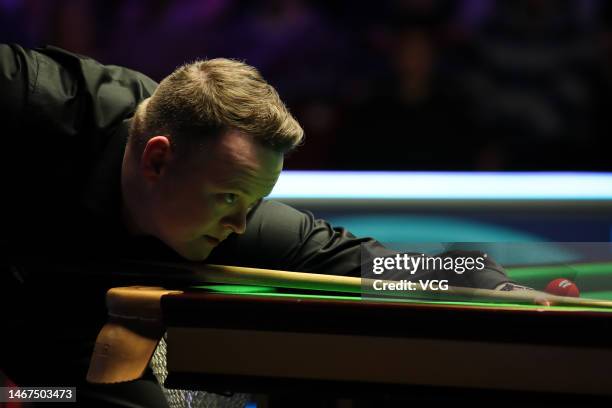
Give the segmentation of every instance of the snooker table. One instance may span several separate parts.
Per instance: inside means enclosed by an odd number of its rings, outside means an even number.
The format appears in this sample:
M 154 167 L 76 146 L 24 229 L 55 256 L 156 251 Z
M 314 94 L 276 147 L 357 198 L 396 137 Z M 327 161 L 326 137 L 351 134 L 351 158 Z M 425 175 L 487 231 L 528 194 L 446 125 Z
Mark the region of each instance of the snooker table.
M 612 378 L 609 364 L 612 360 L 612 308 L 588 306 L 545 306 L 533 304 L 484 301 L 413 298 L 393 299 L 366 299 L 359 294 L 257 286 L 206 284 L 174 290 L 137 287 L 115 288 L 116 294 L 129 293 L 128 302 L 138 303 L 139 293 L 157 293 L 155 302 L 167 343 L 167 388 L 197 389 L 218 392 L 231 392 L 319 394 L 355 399 L 408 398 L 424 402 L 463 398 L 474 404 L 496 401 L 496 405 L 543 401 L 560 406 L 569 403 L 583 406 L 612 402 Z M 565 271 L 552 265 L 509 268 L 509 276 L 531 276 L 534 282 Z M 612 262 L 571 265 L 586 279 L 612 276 Z M 584 296 L 612 300 L 612 291 L 584 292 Z M 143 315 L 150 318 L 152 305 L 147 304 Z M 138 309 L 129 306 L 129 313 L 138 315 Z

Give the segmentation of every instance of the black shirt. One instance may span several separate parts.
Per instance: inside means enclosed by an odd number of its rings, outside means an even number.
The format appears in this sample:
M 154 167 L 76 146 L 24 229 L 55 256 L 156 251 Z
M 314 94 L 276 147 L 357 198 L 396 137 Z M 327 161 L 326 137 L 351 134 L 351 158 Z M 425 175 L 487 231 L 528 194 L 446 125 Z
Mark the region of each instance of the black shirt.
M 91 59 L 51 47 L 37 50 L 27 50 L 15 45 L 0 45 L 0 107 L 3 153 L 3 203 L 1 249 L 3 268 L 4 315 L 11 315 L 16 322 L 11 337 L 13 343 L 23 345 L 43 332 L 48 345 L 54 344 L 63 352 L 41 349 L 33 364 L 43 355 L 62 355 L 78 350 L 68 338 L 92 341 L 105 316 L 103 300 L 105 288 L 122 283 L 111 278 L 102 282 L 84 275 L 82 279 L 61 280 L 61 274 L 51 266 L 57 263 L 103 261 L 126 258 L 149 260 L 179 261 L 180 257 L 156 238 L 132 238 L 121 223 L 120 173 L 130 120 L 139 102 L 153 94 L 157 84 L 145 75 L 122 67 L 103 65 Z M 380 256 L 392 253 L 372 238 L 357 238 L 344 229 L 334 227 L 306 212 L 300 212 L 281 203 L 267 200 L 262 202 L 250 213 L 245 234 L 231 236 L 214 250 L 208 260 L 212 263 L 308 272 L 359 276 L 361 264 L 361 250 Z M 456 285 L 492 288 L 508 280 L 501 269 L 493 266 L 480 273 L 459 275 L 432 273 L 428 277 L 448 279 Z M 80 356 L 88 355 L 91 351 L 87 345 Z
M 4 164 L 10 166 L 2 173 L 8 177 L 6 195 L 10 209 L 4 216 L 8 228 L 3 239 L 17 253 L 30 259 L 37 255 L 75 257 L 83 256 L 105 258 L 116 255 L 181 260 L 178 256 L 154 238 L 136 239 L 129 237 L 121 224 L 120 170 L 128 133 L 129 121 L 139 102 L 151 95 L 157 84 L 143 74 L 122 67 L 102 65 L 91 59 L 52 47 L 36 50 L 27 50 L 15 45 L 1 45 L 0 50 L 0 112 L 4 129 L 11 129 L 4 135 L 9 147 Z M 357 238 L 342 228 L 335 228 L 305 212 L 301 212 L 275 201 L 264 201 L 250 214 L 245 235 L 233 235 L 216 248 L 209 258 L 209 262 L 298 271 L 359 276 L 361 263 L 360 244 L 375 253 L 389 254 L 378 242 L 370 238 Z M 467 286 L 492 287 L 508 279 L 500 272 L 496 278 L 463 282 Z

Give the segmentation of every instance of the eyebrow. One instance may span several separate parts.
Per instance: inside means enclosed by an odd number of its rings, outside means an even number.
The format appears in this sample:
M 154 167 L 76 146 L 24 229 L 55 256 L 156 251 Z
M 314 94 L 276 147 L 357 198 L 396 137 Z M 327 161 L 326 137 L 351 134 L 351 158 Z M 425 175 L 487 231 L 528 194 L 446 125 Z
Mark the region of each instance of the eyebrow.
M 255 195 L 251 189 L 249 189 L 245 188 L 244 183 L 236 182 L 233 182 L 226 184 L 222 187 L 229 189 L 238 191 L 243 194 L 243 195 L 248 197 L 253 196 L 257 196 L 259 197 L 259 194 Z M 268 196 L 271 192 L 267 192 L 264 196 Z M 264 197 L 260 197 L 256 199 L 258 200 Z
M 234 180 L 235 181 L 230 181 L 225 184 L 224 183 L 224 187 L 235 190 L 239 191 L 243 194 L 247 196 L 255 195 L 252 186 L 256 183 L 248 183 L 244 181 L 240 181 Z M 268 196 L 271 192 L 274 186 L 272 184 L 272 188 L 264 181 L 256 184 L 260 186 L 266 186 L 266 192 L 263 196 Z
M 266 193 L 261 198 L 270 195 L 274 187 L 273 180 L 277 182 L 277 178 L 273 179 L 260 180 L 256 183 L 252 182 L 253 176 L 248 172 L 240 172 L 230 179 L 218 180 L 218 186 L 224 188 L 235 190 L 246 196 L 254 196 L 254 189 L 259 190 L 265 188 Z M 246 180 L 252 180 L 250 182 Z
M 251 192 L 250 191 L 245 189 L 240 185 L 237 183 L 231 183 L 224 186 L 232 190 L 235 190 L 240 192 L 244 195 L 246 196 L 250 196 L 251 194 Z

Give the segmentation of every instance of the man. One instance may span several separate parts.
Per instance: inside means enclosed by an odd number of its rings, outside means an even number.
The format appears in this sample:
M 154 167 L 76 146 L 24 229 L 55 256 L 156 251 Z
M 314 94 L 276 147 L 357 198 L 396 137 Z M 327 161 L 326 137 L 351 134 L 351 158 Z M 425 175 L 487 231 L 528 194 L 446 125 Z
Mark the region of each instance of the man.
M 186 260 L 330 274 L 360 275 L 361 249 L 380 255 L 391 253 L 371 238 L 356 238 L 348 232 L 279 203 L 262 199 L 271 192 L 282 168 L 284 154 L 300 144 L 304 133 L 274 90 L 253 67 L 223 58 L 183 65 L 159 84 L 139 73 L 124 68 L 109 66 L 53 47 L 29 51 L 15 45 L 1 45 L 0 50 L 0 112 L 3 129 L 4 221 L 2 286 L 10 335 L 2 346 L 2 368 L 18 385 L 76 385 L 82 404 L 165 406 L 158 386 L 151 377 L 119 386 L 101 387 L 88 386 L 83 381 L 95 336 L 105 316 L 103 301 L 105 289 L 118 283 L 111 277 L 103 281 L 88 275 L 79 280 L 66 280 L 52 265 L 64 262 L 92 262 L 126 258 L 150 260 Z M 447 276 L 456 285 L 495 288 L 509 281 L 502 270 L 491 263 L 482 273 Z

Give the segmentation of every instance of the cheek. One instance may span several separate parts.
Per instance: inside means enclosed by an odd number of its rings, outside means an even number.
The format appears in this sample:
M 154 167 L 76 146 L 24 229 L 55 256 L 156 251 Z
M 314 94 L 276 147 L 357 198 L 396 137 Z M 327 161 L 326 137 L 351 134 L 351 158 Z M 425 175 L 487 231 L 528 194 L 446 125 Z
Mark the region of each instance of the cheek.
M 208 199 L 191 195 L 184 195 L 182 196 L 177 194 L 173 197 L 167 197 L 160 209 L 160 218 L 165 225 L 164 228 L 168 231 L 172 231 L 177 234 L 187 234 L 213 222 L 216 216 L 215 206 Z
M 196 230 L 214 222 L 216 216 L 214 207 L 211 207 L 210 203 L 203 201 L 198 202 L 192 201 L 181 207 L 176 215 L 177 219 L 177 223 L 181 224 L 186 230 Z

